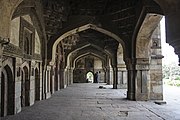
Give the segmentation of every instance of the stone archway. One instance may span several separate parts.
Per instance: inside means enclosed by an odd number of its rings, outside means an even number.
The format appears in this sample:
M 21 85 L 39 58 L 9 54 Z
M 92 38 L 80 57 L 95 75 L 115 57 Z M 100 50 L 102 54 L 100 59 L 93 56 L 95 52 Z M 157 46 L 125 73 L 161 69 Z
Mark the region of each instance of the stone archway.
M 118 88 L 127 89 L 127 68 L 126 70 L 127 67 L 124 61 L 123 49 L 121 44 L 119 44 L 117 52 L 117 68 L 118 72 L 117 70 L 118 74 L 117 72 L 118 76 L 118 82 L 117 85 L 118 83 Z
M 121 43 L 122 46 L 124 50 L 123 52 L 125 52 L 125 45 L 124 41 L 117 35 L 107 30 L 97 26 L 93 24 L 87 24 L 85 25 L 84 25 L 80 27 L 73 29 L 69 31 L 68 31 L 59 37 L 53 44 L 51 54 L 52 52 L 51 56 L 52 54 L 51 61 L 50 60 L 49 64 L 52 65 L 55 63 L 56 54 L 54 53 L 56 53 L 56 49 L 60 41 L 61 41 L 67 37 L 69 36 L 77 33 L 83 31 L 90 29 L 97 31 L 106 35 L 110 37 L 111 37 L 116 40 L 120 43 Z M 127 49 L 126 52 L 128 53 Z M 125 53 L 123 54 L 126 55 Z
M 72 58 L 72 62 L 76 65 L 74 65 L 73 74 L 73 82 L 76 83 L 86 83 L 88 82 L 87 78 L 87 73 L 92 72 L 91 76 L 94 76 L 94 73 L 98 72 L 99 74 L 99 82 L 100 82 L 104 83 L 106 80 L 106 72 L 104 68 L 103 64 L 105 60 L 101 57 L 98 56 L 98 55 L 91 53 L 86 53 L 88 54 L 83 54 L 79 56 L 76 56 L 73 60 Z M 94 82 L 96 81 L 92 80 L 90 81 Z
M 151 63 L 153 57 L 151 56 L 152 46 L 151 47 L 152 36 L 154 31 L 157 27 L 160 22 L 162 16 L 157 14 L 147 14 L 143 23 L 139 31 L 136 41 L 136 64 L 135 68 L 137 72 L 136 75 L 134 83 L 135 87 L 135 99 L 138 100 L 147 100 L 152 99 L 151 94 L 152 96 L 152 91 L 156 92 L 155 88 L 156 89 L 155 87 L 158 87 L 159 92 L 162 92 L 160 88 L 159 89 L 160 84 L 160 81 L 162 81 L 162 78 L 158 83 L 158 85 L 155 85 L 156 81 L 151 79 L 151 69 L 153 68 L 153 64 L 152 66 Z M 157 97 L 154 97 L 154 99 L 158 99 L 162 96 L 159 94 L 159 95 L 155 95 L 156 93 L 153 93 L 153 97 L 154 95 Z M 162 72 L 161 68 L 157 71 Z M 152 86 L 151 83 L 155 84 Z M 163 59 L 161 58 L 156 58 L 159 59 Z M 159 67 L 158 65 L 156 68 Z M 157 46 L 156 50 L 158 48 Z M 158 39 L 160 39 L 159 37 Z M 157 74 L 156 72 L 155 74 Z M 152 87 L 154 86 L 154 88 Z
M 36 67 L 35 72 L 35 101 L 41 100 L 40 99 L 40 76 L 39 71 Z
M 15 108 L 14 110 L 15 106 L 15 85 L 13 77 L 13 74 L 11 69 L 7 64 L 3 69 L 1 75 L 2 73 L 1 82 L 1 116 L 12 115 L 14 114 Z
M 23 69 L 22 73 L 21 88 L 21 105 L 22 107 L 26 106 L 30 106 L 30 85 L 29 74 L 28 67 L 24 66 Z

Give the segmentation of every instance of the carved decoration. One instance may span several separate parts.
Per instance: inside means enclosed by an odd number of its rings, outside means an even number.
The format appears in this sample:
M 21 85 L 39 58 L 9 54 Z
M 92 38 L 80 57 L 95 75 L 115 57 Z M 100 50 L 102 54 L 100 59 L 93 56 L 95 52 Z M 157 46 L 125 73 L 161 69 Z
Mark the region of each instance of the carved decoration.
M 31 54 L 32 56 L 34 53 L 34 48 L 35 44 L 34 46 L 35 42 L 35 28 L 29 23 L 21 17 L 20 20 L 20 24 L 21 22 L 20 26 L 20 30 L 19 45 L 20 49 L 24 50 L 25 42 L 27 40 L 28 40 L 30 45 L 29 44 L 29 48 L 30 46 L 29 51 Z M 27 54 L 26 52 L 25 54 Z
M 4 54 L 8 54 L 7 55 L 11 54 L 15 56 L 22 56 L 23 55 L 23 51 L 18 47 L 10 43 L 9 44 L 5 46 L 4 50 Z
M 161 48 L 160 43 L 161 40 L 158 38 L 153 38 L 152 41 L 152 47 L 150 48 L 155 49 L 160 49 Z
M 64 38 L 62 42 L 64 49 L 69 49 L 70 50 L 73 45 L 77 45 L 75 44 L 79 41 L 80 37 L 79 34 L 74 34 L 72 35 L 71 35 L 65 38 L 65 40 Z

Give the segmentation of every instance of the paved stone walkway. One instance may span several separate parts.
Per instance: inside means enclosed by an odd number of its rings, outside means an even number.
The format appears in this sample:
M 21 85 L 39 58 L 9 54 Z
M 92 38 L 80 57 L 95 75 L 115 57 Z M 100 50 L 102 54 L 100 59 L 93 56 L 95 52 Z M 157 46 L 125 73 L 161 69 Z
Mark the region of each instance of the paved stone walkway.
M 174 108 L 171 106 L 174 104 L 157 105 L 152 102 L 145 102 L 129 101 L 125 99 L 126 95 L 126 90 L 122 90 L 118 89 L 118 90 L 111 89 L 113 86 L 108 86 L 103 84 L 107 89 L 98 89 L 99 85 L 103 85 L 101 84 L 90 84 L 74 84 L 65 89 L 61 91 L 56 92 L 50 99 L 41 101 L 30 107 L 24 108 L 22 112 L 16 115 L 12 116 L 5 117 L 0 119 L 5 120 L 180 120 L 180 112 L 179 114 L 180 109 L 179 104 Z

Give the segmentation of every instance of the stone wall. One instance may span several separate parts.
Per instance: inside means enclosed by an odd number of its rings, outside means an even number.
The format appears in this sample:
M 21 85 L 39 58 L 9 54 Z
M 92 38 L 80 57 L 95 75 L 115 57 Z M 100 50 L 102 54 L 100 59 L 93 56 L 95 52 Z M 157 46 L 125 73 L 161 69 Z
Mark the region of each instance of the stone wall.
M 102 83 L 103 82 L 105 82 L 105 73 L 102 67 L 102 61 L 99 59 L 95 57 L 85 57 L 81 58 L 82 59 L 76 61 L 76 66 L 73 73 L 73 77 L 74 83 L 84 83 L 88 82 L 86 80 L 86 74 L 89 72 L 91 72 L 95 74 L 97 71 L 98 75 L 98 81 Z
M 20 112 L 22 108 L 22 106 L 30 106 L 34 104 L 35 100 L 35 95 L 37 91 L 34 90 L 37 88 L 39 96 L 38 100 L 42 100 L 42 66 L 41 61 L 42 63 L 41 52 L 41 46 L 40 39 L 38 35 L 36 30 L 33 31 L 34 27 L 33 23 L 29 15 L 25 15 L 27 16 L 18 17 L 12 20 L 10 26 L 10 44 L 4 47 L 3 55 L 4 61 L 3 59 L 2 64 L 6 64 L 7 60 L 11 59 L 12 68 L 14 75 L 15 82 L 14 85 L 15 88 L 14 93 L 15 91 L 14 98 L 14 114 Z M 29 45 L 33 45 L 29 48 L 29 54 L 26 54 L 24 50 L 24 45 L 25 47 L 24 41 L 24 37 L 19 38 L 21 37 L 19 36 L 24 36 L 24 31 L 20 31 L 21 27 L 20 26 L 25 23 L 26 22 L 26 23 L 28 27 L 26 28 L 24 26 L 23 30 L 26 29 L 31 33 L 30 34 L 34 32 L 34 36 L 35 38 L 32 36 L 32 39 Z M 38 70 L 38 76 L 37 81 L 38 79 L 39 86 L 36 86 L 35 79 L 35 71 L 36 67 Z M 26 105 L 22 105 L 22 99 L 26 99 Z M 22 87 L 23 83 L 25 85 L 28 80 L 28 82 L 29 86 Z M 22 89 L 27 90 L 25 95 L 22 94 Z M 25 19 L 24 20 L 24 23 L 21 23 L 21 18 Z M 28 68 L 26 72 L 24 68 Z M 28 28 L 29 26 L 31 29 Z M 24 80 L 25 84 L 23 82 Z
M 155 100 L 153 99 L 158 100 L 162 100 L 163 98 L 163 88 L 162 71 L 162 58 L 163 58 L 161 50 L 161 38 L 160 29 L 160 25 L 158 25 L 156 29 L 153 33 L 151 43 L 151 53 L 150 70 L 150 80 L 151 78 L 150 85 L 150 99 Z

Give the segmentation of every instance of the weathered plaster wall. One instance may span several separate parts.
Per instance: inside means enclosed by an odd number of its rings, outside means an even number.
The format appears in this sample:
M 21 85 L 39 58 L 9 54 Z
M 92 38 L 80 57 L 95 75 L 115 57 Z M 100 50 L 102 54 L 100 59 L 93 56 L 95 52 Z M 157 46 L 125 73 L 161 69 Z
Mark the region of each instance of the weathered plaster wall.
M 13 45 L 19 46 L 19 37 L 20 23 L 20 17 L 18 17 L 16 18 L 11 21 L 11 25 L 10 36 L 10 43 L 15 44 Z
M 41 54 L 41 47 L 40 38 L 36 30 L 35 32 L 35 53 L 37 54 Z
M 19 113 L 20 112 L 22 108 L 21 107 L 21 81 L 22 79 L 21 68 L 20 68 L 22 64 L 22 59 L 20 58 L 16 58 L 16 70 L 15 85 L 15 113 Z
M 162 58 L 163 58 L 161 50 L 161 39 L 160 26 L 159 24 L 153 33 L 152 37 L 151 38 L 151 53 L 150 70 L 150 81 L 151 79 L 150 84 L 150 99 L 162 100 L 163 98 L 163 88 L 162 71 Z
M 14 19 L 11 21 L 11 28 L 10 32 L 11 30 L 10 37 L 10 43 L 11 43 L 16 46 L 19 46 L 19 37 L 20 23 L 20 17 L 18 17 Z M 37 32 L 37 30 L 35 30 L 35 43 L 34 52 L 37 54 L 41 54 L 41 45 L 40 38 Z M 28 15 L 24 15 L 26 16 L 21 16 L 32 25 L 33 25 L 33 23 L 30 16 Z

